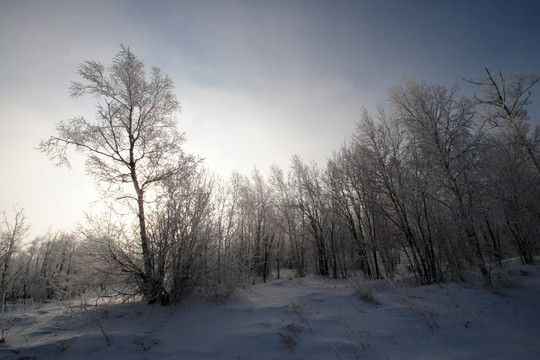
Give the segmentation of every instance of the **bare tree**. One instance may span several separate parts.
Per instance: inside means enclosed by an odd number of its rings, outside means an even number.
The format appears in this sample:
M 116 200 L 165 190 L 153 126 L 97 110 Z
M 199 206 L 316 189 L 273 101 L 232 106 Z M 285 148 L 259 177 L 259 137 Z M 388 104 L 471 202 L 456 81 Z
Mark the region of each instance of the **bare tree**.
M 57 134 L 40 143 L 39 149 L 48 155 L 58 165 L 69 165 L 67 150 L 71 148 L 86 155 L 86 167 L 88 172 L 111 191 L 121 191 L 119 198 L 132 199 L 136 202 L 136 211 L 138 218 L 143 267 L 139 273 L 144 283 L 143 292 L 147 300 L 152 303 L 160 300 L 159 289 L 164 288 L 159 283 L 159 277 L 154 276 L 153 259 L 146 228 L 145 197 L 149 190 L 156 185 L 179 174 L 188 160 L 182 151 L 183 134 L 178 133 L 175 116 L 180 109 L 180 105 L 174 93 L 172 80 L 157 68 L 152 68 L 148 79 L 143 62 L 123 45 L 108 69 L 96 61 L 86 61 L 79 66 L 78 74 L 82 77 L 83 82 L 73 82 L 71 86 L 71 95 L 75 98 L 88 94 L 98 98 L 97 115 L 94 121 L 79 117 L 60 122 L 57 126 Z M 125 185 L 132 187 L 129 192 Z
M 296 190 L 299 189 L 296 177 L 290 171 L 286 179 L 282 170 L 276 166 L 272 167 L 271 183 L 273 190 L 274 203 L 278 227 L 281 228 L 281 235 L 285 237 L 287 241 L 282 246 L 287 249 L 288 257 L 287 262 L 292 265 L 296 272 L 296 276 L 301 277 L 306 276 L 307 256 L 307 252 L 306 219 L 298 204 L 302 202 L 297 195 Z
M 310 233 L 315 250 L 316 273 L 320 275 L 329 276 L 332 269 L 331 258 L 331 233 L 329 233 L 331 216 L 329 209 L 328 195 L 322 179 L 322 172 L 314 163 L 310 165 L 305 164 L 297 155 L 292 158 L 291 170 L 295 179 L 296 188 L 294 192 L 295 204 L 306 220 L 306 224 L 307 228 Z
M 378 257 L 378 251 L 381 255 L 389 253 L 387 247 L 378 241 L 381 236 L 380 216 L 377 210 L 377 193 L 371 177 L 375 174 L 368 169 L 368 159 L 364 156 L 366 152 L 357 144 L 352 143 L 344 146 L 340 151 L 335 153 L 332 160 L 328 162 L 328 178 L 332 191 L 333 198 L 337 205 L 337 210 L 343 219 L 344 225 L 348 229 L 352 248 L 350 252 L 356 254 L 353 269 L 359 268 L 367 278 L 382 278 Z M 388 267 L 388 273 L 393 272 Z
M 213 183 L 201 168 L 196 172 L 194 168 L 192 173 L 181 178 L 171 179 L 167 182 L 167 190 L 158 200 L 159 207 L 149 218 L 149 236 L 152 240 L 152 249 L 155 254 L 156 272 L 172 302 L 176 303 L 191 291 L 202 285 L 205 279 L 207 262 L 212 238 L 211 199 Z
M 538 144 L 540 141 L 540 130 L 536 126 L 533 137 L 529 136 L 530 127 L 528 123 L 529 119 L 527 110 L 527 106 L 530 102 L 530 98 L 533 94 L 532 89 L 540 80 L 540 76 L 535 74 L 523 75 L 517 75 L 512 78 L 504 76 L 500 70 L 495 74 L 486 68 L 487 77 L 481 80 L 466 79 L 466 81 L 478 86 L 483 91 L 483 95 L 475 95 L 475 98 L 479 103 L 487 106 L 487 120 L 493 127 L 502 129 L 510 133 L 513 141 L 524 149 L 535 168 L 538 176 L 540 176 L 540 161 L 538 157 Z
M 502 214 L 502 218 L 497 227 L 509 235 L 511 242 L 518 251 L 523 262 L 533 264 L 538 242 L 539 222 L 538 202 L 540 177 L 540 129 L 537 124 L 533 129 L 528 113 L 528 107 L 534 86 L 540 81 L 540 77 L 535 74 L 508 76 L 503 75 L 501 71 L 495 73 L 486 68 L 486 77 L 480 80 L 465 80 L 479 87 L 480 94 L 475 95 L 475 99 L 482 107 L 482 113 L 489 136 L 489 151 L 492 155 L 488 160 L 491 173 L 495 175 L 491 182 L 491 187 L 495 189 L 491 207 L 494 213 Z M 487 231 L 491 239 L 496 239 L 495 223 Z
M 371 198 L 373 208 L 369 213 L 375 212 L 377 217 L 383 217 L 377 221 L 385 226 L 378 225 L 376 231 L 382 232 L 384 228 L 387 233 L 383 244 L 379 244 L 380 250 L 387 250 L 395 246 L 389 239 L 393 237 L 396 239 L 402 254 L 406 256 L 409 262 L 409 268 L 421 283 L 429 283 L 435 280 L 437 275 L 428 264 L 429 255 L 416 230 L 414 218 L 411 212 L 411 187 L 410 170 L 407 163 L 408 148 L 405 136 L 405 129 L 397 116 L 390 116 L 380 107 L 378 117 L 374 118 L 365 110 L 363 114 L 353 141 L 355 153 L 363 158 L 363 162 L 357 165 L 360 171 L 364 172 L 368 186 L 373 188 L 370 192 L 362 195 Z M 395 260 L 384 255 L 386 268 L 392 274 Z M 376 227 L 374 223 L 366 226 L 367 229 Z M 377 236 L 371 235 L 373 240 L 377 241 Z
M 478 232 L 477 215 L 479 208 L 481 191 L 480 172 L 481 167 L 479 154 L 482 149 L 483 134 L 473 132 L 474 121 L 477 117 L 476 110 L 472 100 L 459 96 L 456 88 L 420 83 L 409 80 L 404 87 L 395 87 L 390 91 L 395 114 L 405 126 L 410 142 L 418 152 L 417 159 L 430 159 L 429 164 L 433 173 L 432 179 L 440 185 L 439 200 L 449 204 L 458 230 L 462 229 L 465 242 L 470 251 L 471 259 L 481 272 L 487 287 L 492 285 L 486 258 Z
M 251 212 L 250 218 L 252 227 L 253 267 L 256 274 L 261 277 L 265 283 L 271 271 L 270 265 L 272 253 L 275 246 L 276 231 L 275 208 L 270 188 L 257 169 L 253 169 L 252 180 L 247 191 L 247 207 Z
M 22 240 L 29 228 L 26 223 L 26 219 L 22 209 L 14 207 L 14 218 L 11 222 L 4 211 L 2 222 L 0 225 L 0 292 L 2 304 L 5 300 L 8 286 L 8 282 L 12 281 L 11 274 L 11 265 L 14 254 L 18 249 Z

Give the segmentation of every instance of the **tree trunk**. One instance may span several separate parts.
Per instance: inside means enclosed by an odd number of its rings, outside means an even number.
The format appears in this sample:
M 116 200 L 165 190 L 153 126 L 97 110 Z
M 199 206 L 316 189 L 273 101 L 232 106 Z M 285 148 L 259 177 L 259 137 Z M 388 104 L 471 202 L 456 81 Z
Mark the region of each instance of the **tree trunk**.
M 140 233 L 141 249 L 142 249 L 144 270 L 143 268 L 144 275 L 143 282 L 144 282 L 143 289 L 143 293 L 149 303 L 155 303 L 157 300 L 156 295 L 156 289 L 154 289 L 154 283 L 153 279 L 151 258 L 148 243 L 146 228 L 145 216 L 144 207 L 144 200 L 143 193 L 139 188 L 138 195 L 138 213 Z
M 146 222 L 144 206 L 144 191 L 140 186 L 138 180 L 134 161 L 130 161 L 130 169 L 131 177 L 137 197 L 138 208 L 138 212 L 140 235 L 141 248 L 143 257 L 143 271 L 142 275 L 143 287 L 143 294 L 147 301 L 151 304 L 161 301 L 160 296 L 162 285 L 160 280 L 154 278 L 152 263 L 152 255 L 149 248 L 148 239 L 146 228 Z M 134 156 L 131 154 L 132 160 Z

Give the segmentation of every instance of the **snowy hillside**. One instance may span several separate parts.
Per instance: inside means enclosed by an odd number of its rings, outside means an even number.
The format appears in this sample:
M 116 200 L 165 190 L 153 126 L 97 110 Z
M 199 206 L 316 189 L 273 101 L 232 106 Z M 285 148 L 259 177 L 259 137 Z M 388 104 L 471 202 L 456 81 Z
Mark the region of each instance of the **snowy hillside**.
M 240 291 L 234 298 L 222 304 L 198 301 L 185 302 L 175 308 L 134 304 L 89 306 L 86 310 L 61 304 L 37 304 L 11 308 L 4 316 L 3 323 L 9 330 L 6 344 L 0 344 L 0 358 L 6 359 L 304 359 L 531 359 L 540 357 L 540 267 L 520 267 L 512 270 L 507 269 L 495 276 L 498 292 L 490 292 L 476 285 L 474 279 L 466 286 L 454 283 L 421 287 L 409 287 L 385 281 L 375 281 L 353 284 L 344 280 L 333 280 L 316 276 L 299 279 L 276 280 Z

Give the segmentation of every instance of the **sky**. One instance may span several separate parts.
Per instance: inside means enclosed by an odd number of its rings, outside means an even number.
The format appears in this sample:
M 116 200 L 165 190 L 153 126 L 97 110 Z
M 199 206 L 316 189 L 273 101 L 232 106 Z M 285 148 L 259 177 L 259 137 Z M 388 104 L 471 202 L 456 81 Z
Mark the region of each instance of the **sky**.
M 50 231 L 70 230 L 101 205 L 93 178 L 85 174 L 84 157 L 71 156 L 72 169 L 58 168 L 44 155 L 35 149 L 41 140 L 55 134 L 55 123 L 76 116 L 94 117 L 97 101 L 93 97 L 74 99 L 69 96 L 70 81 L 78 81 L 77 66 L 85 60 L 95 60 L 108 66 L 123 43 L 149 67 L 158 67 L 172 78 L 182 109 L 177 125 L 186 137 L 185 149 L 204 158 L 208 168 L 226 178 L 233 170 L 248 175 L 257 167 L 264 175 L 272 163 L 287 169 L 293 155 L 321 164 L 345 142 L 359 120 L 362 106 L 373 111 L 377 104 L 385 105 L 389 88 L 411 78 L 451 86 L 459 83 L 468 92 L 462 77 L 482 77 L 485 67 L 508 74 L 523 73 L 540 73 L 540 1 L 306 1 L 128 1 L 52 1 L 0 0 L 0 210 L 11 216 L 13 205 L 23 208 L 31 228 L 31 237 Z M 537 88 L 530 116 L 538 120 L 540 98 Z

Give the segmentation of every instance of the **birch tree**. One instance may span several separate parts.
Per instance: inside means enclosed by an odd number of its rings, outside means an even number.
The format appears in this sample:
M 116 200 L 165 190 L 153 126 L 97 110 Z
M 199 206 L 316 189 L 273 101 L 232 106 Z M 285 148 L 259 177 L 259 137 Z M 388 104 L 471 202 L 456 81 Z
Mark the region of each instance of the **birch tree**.
M 102 184 L 110 191 L 120 191 L 118 198 L 129 199 L 133 201 L 139 229 L 139 243 L 142 256 L 142 266 L 137 271 L 143 283 L 142 291 L 146 299 L 151 303 L 159 301 L 162 296 L 159 289 L 164 289 L 155 273 L 153 256 L 147 233 L 146 214 L 146 198 L 149 191 L 164 181 L 180 174 L 187 160 L 182 150 L 183 135 L 178 132 L 176 118 L 181 106 L 175 95 L 172 80 L 155 67 L 147 74 L 144 63 L 133 54 L 130 49 L 123 46 L 107 69 L 97 61 L 86 61 L 79 66 L 78 73 L 82 80 L 71 84 L 71 97 L 78 98 L 84 95 L 91 95 L 98 99 L 96 118 L 91 120 L 81 117 L 75 117 L 57 124 L 56 135 L 40 143 L 39 149 L 50 157 L 58 165 L 69 165 L 68 150 L 73 149 L 85 155 L 87 172 Z

